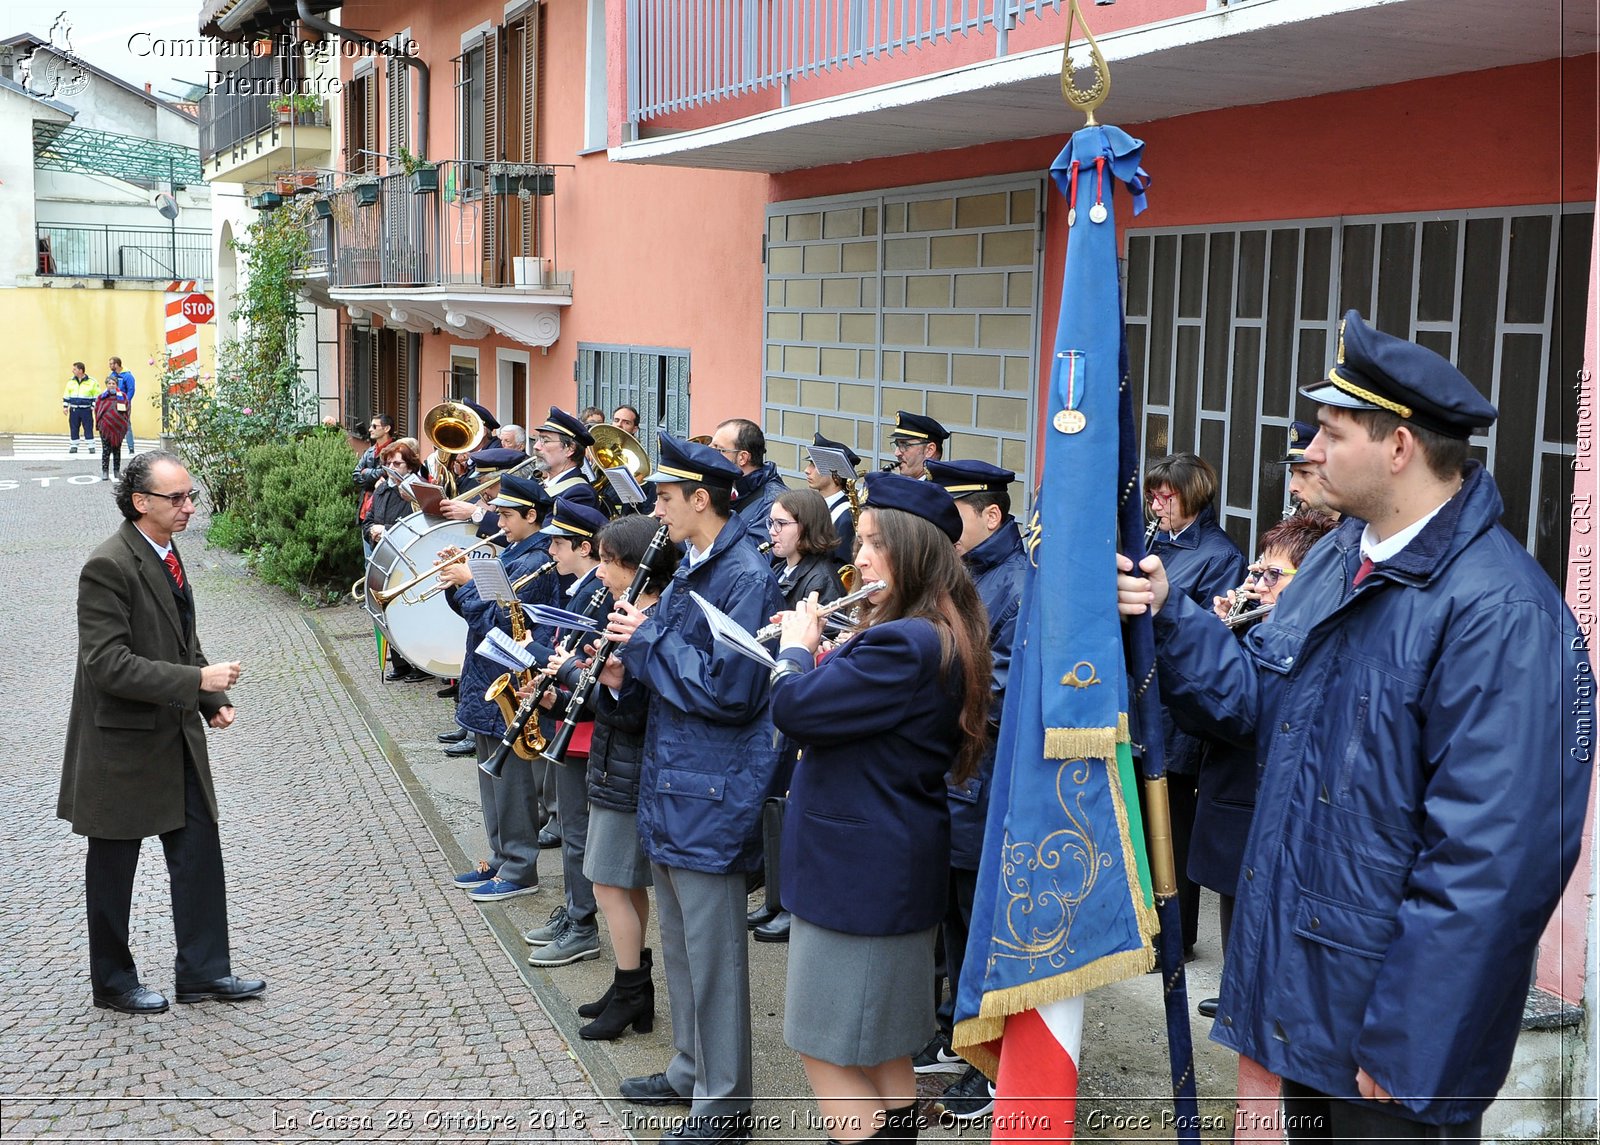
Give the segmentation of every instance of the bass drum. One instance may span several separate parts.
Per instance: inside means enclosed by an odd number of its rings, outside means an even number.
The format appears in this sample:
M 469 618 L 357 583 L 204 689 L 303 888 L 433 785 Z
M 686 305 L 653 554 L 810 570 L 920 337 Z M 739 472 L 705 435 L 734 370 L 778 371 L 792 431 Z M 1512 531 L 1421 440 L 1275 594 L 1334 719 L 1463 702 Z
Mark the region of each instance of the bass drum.
M 415 513 L 396 522 L 378 542 L 368 563 L 364 606 L 379 629 L 402 657 L 422 670 L 441 677 L 458 678 L 464 663 L 467 623 L 450 608 L 442 590 L 422 600 L 423 595 L 440 582 L 431 576 L 383 606 L 377 596 L 418 576 L 436 564 L 439 550 L 449 547 L 494 549 L 479 540 L 472 522 L 459 522 Z

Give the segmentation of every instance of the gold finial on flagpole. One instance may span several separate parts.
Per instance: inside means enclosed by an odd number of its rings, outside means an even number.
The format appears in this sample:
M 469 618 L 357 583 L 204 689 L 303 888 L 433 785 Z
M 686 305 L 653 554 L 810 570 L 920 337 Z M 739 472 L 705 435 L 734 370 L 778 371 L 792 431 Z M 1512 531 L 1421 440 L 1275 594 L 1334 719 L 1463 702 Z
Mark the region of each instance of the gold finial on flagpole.
M 1073 107 L 1086 115 L 1088 126 L 1097 126 L 1095 112 L 1108 97 L 1111 85 L 1110 69 L 1093 36 L 1090 32 L 1077 0 L 1070 0 L 1068 29 L 1063 48 L 1061 71 L 1061 86 L 1064 98 Z M 1090 68 L 1094 74 L 1093 82 L 1087 88 L 1079 87 L 1075 81 L 1076 70 L 1071 61 L 1074 24 L 1080 25 L 1091 55 Z

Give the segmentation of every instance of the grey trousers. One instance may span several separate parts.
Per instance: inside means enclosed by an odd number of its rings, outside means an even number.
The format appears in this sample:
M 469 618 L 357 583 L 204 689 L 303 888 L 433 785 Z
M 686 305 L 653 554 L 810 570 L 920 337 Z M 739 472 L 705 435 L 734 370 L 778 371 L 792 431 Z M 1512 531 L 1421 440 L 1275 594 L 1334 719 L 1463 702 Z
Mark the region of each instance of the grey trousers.
M 692 1115 L 744 1113 L 751 1110 L 753 1098 L 750 1003 L 746 925 L 747 901 L 744 873 L 711 874 L 653 865 L 663 960 L 671 1007 L 675 1053 L 665 1072 L 676 1092 L 693 1095 Z
M 490 853 L 489 863 L 498 868 L 498 877 L 521 886 L 536 886 L 539 882 L 537 867 L 538 850 L 535 817 L 533 766 L 519 756 L 510 755 L 497 779 L 478 769 L 480 801 Z M 500 738 L 475 734 L 476 758 L 480 763 L 491 757 L 500 743 Z
M 565 901 L 569 918 L 578 924 L 593 925 L 597 909 L 592 883 L 583 873 L 589 818 L 586 772 L 587 757 L 574 757 L 568 762 L 550 765 L 555 774 L 555 784 L 560 812 L 562 869 L 565 885 Z

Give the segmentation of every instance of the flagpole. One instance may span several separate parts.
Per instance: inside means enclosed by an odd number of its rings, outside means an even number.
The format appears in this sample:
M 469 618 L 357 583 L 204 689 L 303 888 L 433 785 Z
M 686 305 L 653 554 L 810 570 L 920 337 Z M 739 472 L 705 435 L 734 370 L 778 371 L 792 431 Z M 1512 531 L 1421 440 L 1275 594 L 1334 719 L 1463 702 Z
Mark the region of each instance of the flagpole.
M 1142 743 L 1141 762 L 1149 863 L 1156 910 L 1160 923 L 1157 950 L 1167 1028 L 1176 1138 L 1180 1143 L 1200 1142 L 1192 1037 L 1189 1022 L 1182 933 L 1162 735 L 1162 715 L 1156 676 L 1152 617 L 1147 613 L 1125 622 L 1124 647 L 1133 694 L 1130 703 Z M 1095 112 L 1110 94 L 1111 70 L 1086 24 L 1077 0 L 1071 0 L 1061 66 L 1061 92 L 1069 105 L 1085 114 L 1087 127 L 1097 126 Z M 1143 501 L 1138 478 L 1139 458 L 1124 336 L 1120 340 L 1119 529 L 1129 556 L 1137 563 L 1145 556 Z M 1086 86 L 1078 86 L 1071 58 L 1074 25 L 1081 25 L 1090 55 L 1093 80 Z

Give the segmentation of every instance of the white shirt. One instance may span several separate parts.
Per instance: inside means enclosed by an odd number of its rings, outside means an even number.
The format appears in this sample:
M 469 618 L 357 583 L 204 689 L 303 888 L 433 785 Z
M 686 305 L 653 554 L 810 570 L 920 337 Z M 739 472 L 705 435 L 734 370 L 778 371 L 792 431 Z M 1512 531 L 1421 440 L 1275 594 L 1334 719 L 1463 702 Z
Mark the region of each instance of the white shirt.
M 1378 541 L 1373 527 L 1370 523 L 1365 526 L 1360 541 L 1360 549 L 1363 557 L 1376 565 L 1392 559 L 1405 549 L 1448 502 L 1448 499 L 1412 524 L 1382 541 Z

